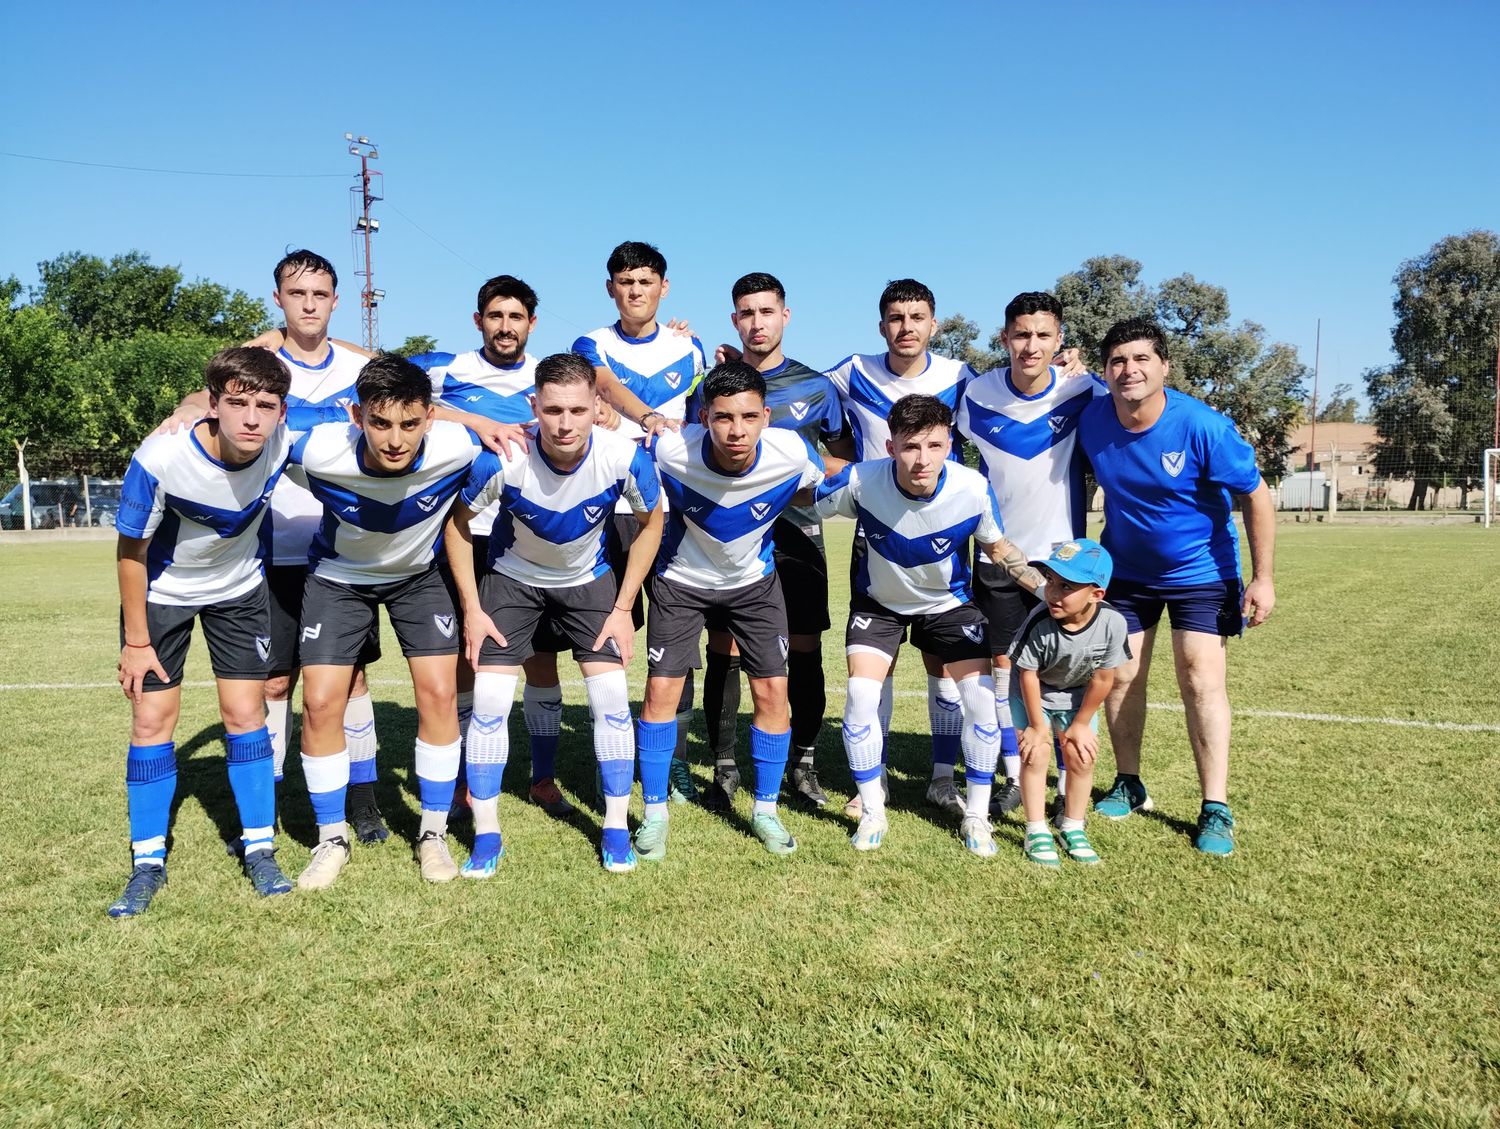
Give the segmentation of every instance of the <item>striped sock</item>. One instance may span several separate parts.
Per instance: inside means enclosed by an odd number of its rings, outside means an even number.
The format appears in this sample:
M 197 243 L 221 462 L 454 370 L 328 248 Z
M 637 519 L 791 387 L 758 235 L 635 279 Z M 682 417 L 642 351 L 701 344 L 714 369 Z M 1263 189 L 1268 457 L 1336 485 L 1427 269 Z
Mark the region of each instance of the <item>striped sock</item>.
M 251 732 L 226 735 L 226 756 L 228 779 L 242 823 L 242 844 L 244 857 L 273 848 L 275 816 L 275 787 L 270 736 L 266 726 Z
M 126 768 L 127 802 L 134 864 L 165 866 L 166 838 L 177 779 L 177 769 L 174 742 L 165 743 L 146 746 L 129 745 Z

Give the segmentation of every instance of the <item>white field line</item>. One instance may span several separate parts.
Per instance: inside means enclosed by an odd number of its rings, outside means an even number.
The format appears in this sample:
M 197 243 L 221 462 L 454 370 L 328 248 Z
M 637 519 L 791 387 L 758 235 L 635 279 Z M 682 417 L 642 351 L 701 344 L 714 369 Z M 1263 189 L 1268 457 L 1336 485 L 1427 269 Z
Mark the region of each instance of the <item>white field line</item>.
M 1500 724 L 1340 715 L 1334 714 L 1248 708 L 1235 708 L 1233 714 L 1240 717 L 1338 724 L 1376 725 L 1397 728 L 1465 732 L 1500 733 Z M 56 691 L 118 689 L 116 682 L 77 682 L 73 683 L 0 683 L 0 694 L 50 690 Z M 1179 702 L 1148 702 L 1148 709 L 1180 713 L 1185 709 Z M 409 681 L 394 679 L 371 679 L 371 685 L 392 687 L 409 686 Z M 925 691 L 899 690 L 895 696 L 903 698 L 927 698 Z M 184 687 L 198 689 L 212 688 L 215 684 L 209 681 L 183 682 Z M 844 689 L 835 684 L 827 687 L 828 697 L 843 697 Z M 563 679 L 562 686 L 582 690 L 582 679 Z

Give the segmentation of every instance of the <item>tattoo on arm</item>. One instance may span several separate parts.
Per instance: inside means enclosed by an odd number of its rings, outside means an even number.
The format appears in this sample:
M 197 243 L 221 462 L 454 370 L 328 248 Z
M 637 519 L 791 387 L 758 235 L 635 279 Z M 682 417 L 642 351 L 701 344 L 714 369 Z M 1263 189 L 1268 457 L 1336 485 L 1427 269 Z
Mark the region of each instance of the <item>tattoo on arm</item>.
M 1009 575 L 1021 586 L 1027 590 L 1033 592 L 1044 584 L 1044 579 L 1039 572 L 1028 564 L 1026 556 L 1019 548 L 1008 541 L 1002 540 L 988 550 L 993 562 L 1006 570 Z

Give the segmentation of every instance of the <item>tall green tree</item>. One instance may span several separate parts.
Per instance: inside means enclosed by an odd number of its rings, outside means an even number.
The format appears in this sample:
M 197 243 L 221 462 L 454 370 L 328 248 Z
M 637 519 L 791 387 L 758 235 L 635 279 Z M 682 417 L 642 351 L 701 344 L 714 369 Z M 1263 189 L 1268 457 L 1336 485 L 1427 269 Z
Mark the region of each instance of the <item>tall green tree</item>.
M 437 339 L 427 335 L 411 335 L 391 351 L 398 355 L 409 358 L 432 352 L 437 351 Z
M 1492 445 L 1495 404 L 1495 371 L 1500 329 L 1500 235 L 1478 230 L 1441 239 L 1424 254 L 1401 263 L 1393 279 L 1396 290 L 1392 336 L 1396 364 L 1366 373 L 1367 389 L 1379 438 L 1376 454 L 1377 467 L 1405 465 L 1411 452 L 1422 452 L 1421 461 L 1410 463 L 1410 476 L 1419 480 L 1410 508 L 1419 508 L 1429 484 L 1446 479 L 1467 489 L 1476 487 L 1483 450 Z M 1404 420 L 1402 412 L 1417 413 L 1413 421 Z M 1382 464 L 1381 452 L 1391 448 Z
M 929 346 L 930 352 L 966 363 L 977 373 L 985 372 L 1004 363 L 1004 354 L 991 348 L 987 350 L 974 345 L 981 332 L 978 324 L 958 313 L 938 320 Z
M 1347 383 L 1339 383 L 1325 400 L 1317 407 L 1316 418 L 1317 422 L 1340 423 L 1353 423 L 1358 421 L 1359 402 L 1353 394 L 1353 386 Z M 1309 400 L 1307 407 L 1309 414 L 1313 407 Z

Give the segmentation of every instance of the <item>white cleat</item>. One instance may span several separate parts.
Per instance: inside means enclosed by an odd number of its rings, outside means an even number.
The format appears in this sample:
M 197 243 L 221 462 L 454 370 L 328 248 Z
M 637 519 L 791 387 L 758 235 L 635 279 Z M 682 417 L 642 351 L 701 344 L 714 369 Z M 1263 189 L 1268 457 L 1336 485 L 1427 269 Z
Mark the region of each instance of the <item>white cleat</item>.
M 884 812 L 863 814 L 856 830 L 851 837 L 853 848 L 859 851 L 871 851 L 879 849 L 883 843 L 884 836 L 888 828 L 888 822 Z
M 967 850 L 976 856 L 982 858 L 990 858 L 998 853 L 998 847 L 993 835 L 991 825 L 987 818 L 980 816 L 966 816 L 961 826 L 960 835 Z
M 336 836 L 318 844 L 314 849 L 309 863 L 299 876 L 297 882 L 298 888 L 306 890 L 321 890 L 331 887 L 349 860 L 351 851 L 347 839 L 341 836 Z
M 451 881 L 459 876 L 459 870 L 452 857 L 445 837 L 434 831 L 429 831 L 422 834 L 417 841 L 414 852 L 418 863 L 421 876 L 426 882 L 439 883 Z

